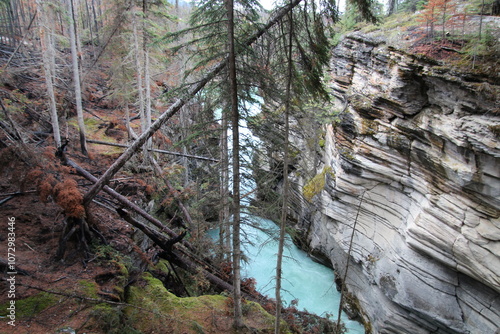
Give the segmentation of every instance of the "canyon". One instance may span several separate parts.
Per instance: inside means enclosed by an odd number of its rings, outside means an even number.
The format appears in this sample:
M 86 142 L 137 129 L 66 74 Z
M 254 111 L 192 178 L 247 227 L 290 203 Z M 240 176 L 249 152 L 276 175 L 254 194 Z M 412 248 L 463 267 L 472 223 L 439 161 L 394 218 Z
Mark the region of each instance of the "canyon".
M 299 152 L 293 164 L 303 166 L 293 171 L 291 176 L 296 188 L 302 192 L 313 179 L 320 179 L 321 188 L 292 209 L 295 227 L 309 251 L 331 263 L 341 280 L 348 268 L 345 284 L 352 304 L 357 306 L 368 333 L 497 333 L 500 320 L 500 113 L 498 74 L 492 73 L 490 77 L 449 68 L 436 61 L 393 48 L 382 40 L 354 33 L 343 38 L 333 50 L 330 71 L 330 83 L 335 103 L 331 112 L 339 115 L 336 120 L 323 125 L 320 135 L 320 145 L 312 145 L 303 137 L 304 125 L 296 124 L 292 141 Z

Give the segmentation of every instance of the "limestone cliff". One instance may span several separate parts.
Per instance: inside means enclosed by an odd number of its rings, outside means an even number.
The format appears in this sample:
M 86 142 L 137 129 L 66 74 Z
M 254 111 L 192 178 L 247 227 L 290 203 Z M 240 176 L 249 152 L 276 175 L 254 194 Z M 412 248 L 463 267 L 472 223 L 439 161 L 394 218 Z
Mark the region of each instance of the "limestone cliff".
M 313 206 L 301 208 L 298 213 L 299 224 L 307 235 L 307 241 L 312 249 L 327 256 L 339 273 L 343 274 L 353 227 L 356 220 L 347 285 L 350 292 L 356 296 L 373 333 L 497 333 L 500 321 L 500 88 L 498 80 L 458 73 L 430 61 L 389 47 L 383 42 L 356 35 L 345 37 L 333 51 L 331 71 L 333 93 L 339 101 L 338 109 L 345 109 L 340 115 L 340 122 L 327 125 L 319 162 L 312 167 L 325 178 L 324 189 L 311 199 Z M 308 180 L 298 175 L 298 181 L 304 185 Z M 301 159 L 318 160 L 306 154 Z

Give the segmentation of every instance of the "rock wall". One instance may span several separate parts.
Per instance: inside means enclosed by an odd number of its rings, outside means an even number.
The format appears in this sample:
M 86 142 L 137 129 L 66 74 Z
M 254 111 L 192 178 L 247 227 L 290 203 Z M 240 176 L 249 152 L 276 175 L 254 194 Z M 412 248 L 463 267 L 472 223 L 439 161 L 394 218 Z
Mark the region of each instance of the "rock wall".
M 357 35 L 347 36 L 334 50 L 331 69 L 333 91 L 339 102 L 336 108 L 343 109 L 339 122 L 327 126 L 322 161 L 315 166 L 317 175 L 327 167 L 324 189 L 312 199 L 312 205 L 302 207 L 298 214 L 299 224 L 305 230 L 311 249 L 327 256 L 342 276 L 345 269 L 350 240 L 355 227 L 346 285 L 359 301 L 364 317 L 373 333 L 472 333 L 497 334 L 500 320 L 500 88 L 498 80 L 454 72 L 426 59 L 407 54 L 389 47 L 382 42 Z

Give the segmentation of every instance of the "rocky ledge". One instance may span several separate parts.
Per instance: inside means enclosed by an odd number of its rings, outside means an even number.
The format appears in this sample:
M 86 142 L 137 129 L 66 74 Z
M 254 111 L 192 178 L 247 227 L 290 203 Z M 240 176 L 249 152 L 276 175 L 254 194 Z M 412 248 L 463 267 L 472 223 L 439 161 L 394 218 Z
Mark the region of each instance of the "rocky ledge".
M 352 34 L 335 47 L 331 67 L 332 89 L 339 102 L 338 109 L 344 109 L 339 122 L 327 126 L 321 162 L 315 166 L 317 174 L 324 174 L 325 186 L 312 200 L 315 210 L 303 208 L 298 217 L 312 250 L 327 256 L 342 277 L 349 257 L 349 269 L 346 282 L 349 291 L 357 297 L 368 329 L 375 333 L 476 333 L 497 334 L 500 317 L 500 87 L 498 79 L 455 72 L 427 59 L 396 50 L 379 41 Z M 347 257 L 354 226 L 352 250 Z M 309 180 L 299 178 L 299 182 L 306 184 Z

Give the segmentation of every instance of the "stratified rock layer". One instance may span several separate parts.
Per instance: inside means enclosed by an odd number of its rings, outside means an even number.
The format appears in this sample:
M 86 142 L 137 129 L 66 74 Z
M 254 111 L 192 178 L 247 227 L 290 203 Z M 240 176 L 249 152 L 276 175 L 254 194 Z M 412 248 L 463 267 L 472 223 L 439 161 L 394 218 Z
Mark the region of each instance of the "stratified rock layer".
M 334 49 L 331 72 L 334 95 L 348 105 L 337 124 L 327 126 L 322 163 L 315 167 L 318 174 L 328 167 L 331 172 L 325 174 L 325 188 L 312 199 L 317 211 L 303 208 L 300 214 L 302 227 L 307 230 L 310 247 L 327 256 L 342 276 L 345 268 L 351 235 L 355 226 L 347 283 L 350 292 L 356 296 L 374 333 L 495 333 L 500 323 L 500 109 L 498 81 L 453 72 L 429 61 L 388 47 L 382 42 L 351 34 Z

